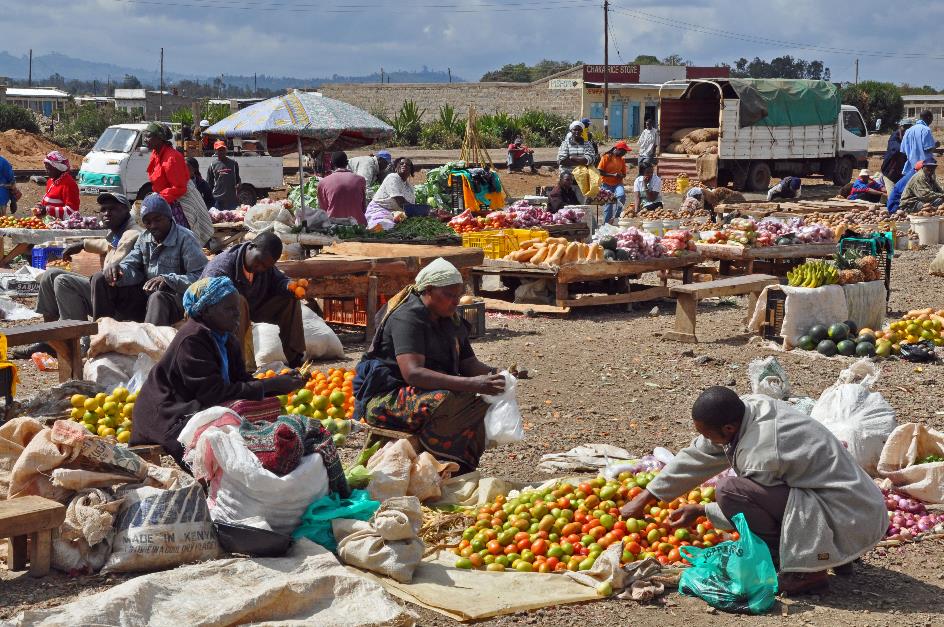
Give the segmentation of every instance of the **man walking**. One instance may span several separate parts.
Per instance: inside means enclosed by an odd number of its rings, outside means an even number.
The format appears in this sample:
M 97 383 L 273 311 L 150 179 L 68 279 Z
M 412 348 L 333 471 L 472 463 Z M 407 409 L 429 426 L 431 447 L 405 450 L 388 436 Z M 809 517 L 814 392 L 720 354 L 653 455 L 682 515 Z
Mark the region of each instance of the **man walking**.
M 908 158 L 903 170 L 903 175 L 909 175 L 915 171 L 915 165 L 919 162 L 926 161 L 933 156 L 933 150 L 940 144 L 934 138 L 930 127 L 933 121 L 933 113 L 929 110 L 923 110 L 920 115 L 920 119 L 904 134 L 901 144 L 901 151 Z
M 638 139 L 638 158 L 640 162 L 645 161 L 651 163 L 655 158 L 656 151 L 658 144 L 658 132 L 653 128 L 652 119 L 646 118 L 644 125 L 644 129 Z
M 207 181 L 213 192 L 214 202 L 214 207 L 221 211 L 236 209 L 238 205 L 237 188 L 241 182 L 238 163 L 227 156 L 227 149 L 225 141 L 219 140 L 214 144 L 217 160 L 209 166 Z

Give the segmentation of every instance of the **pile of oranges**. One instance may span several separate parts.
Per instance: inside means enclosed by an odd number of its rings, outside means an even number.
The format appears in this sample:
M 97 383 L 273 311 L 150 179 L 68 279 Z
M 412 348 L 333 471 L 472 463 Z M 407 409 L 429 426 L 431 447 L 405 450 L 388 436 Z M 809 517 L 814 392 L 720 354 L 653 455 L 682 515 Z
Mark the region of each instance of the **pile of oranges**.
M 323 411 L 325 416 L 314 415 L 310 417 L 321 420 L 325 417 L 338 419 L 343 418 L 349 419 L 353 416 L 354 406 L 353 380 L 355 376 L 355 371 L 342 368 L 330 368 L 326 373 L 321 371 L 313 371 L 303 389 L 287 396 L 287 405 L 292 405 L 294 401 L 301 400 L 313 407 L 326 406 L 318 411 Z M 307 390 L 309 395 L 302 391 Z
M 291 281 L 287 284 L 287 289 L 299 300 L 306 298 L 307 292 L 307 288 L 309 285 L 308 279 L 303 278 Z

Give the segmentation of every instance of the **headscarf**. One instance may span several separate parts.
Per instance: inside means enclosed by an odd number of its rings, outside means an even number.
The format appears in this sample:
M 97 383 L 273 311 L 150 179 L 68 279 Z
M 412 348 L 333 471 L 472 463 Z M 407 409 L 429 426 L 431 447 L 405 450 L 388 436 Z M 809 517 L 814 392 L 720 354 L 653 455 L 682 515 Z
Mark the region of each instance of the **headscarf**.
M 70 163 L 68 158 L 61 154 L 57 149 L 47 154 L 43 162 L 60 172 L 68 172 L 71 168 Z
M 153 192 L 145 197 L 142 203 L 140 215 L 142 219 L 146 216 L 151 214 L 164 215 L 173 220 L 173 214 L 170 206 L 164 198 L 157 193 Z
M 801 179 L 795 177 L 791 177 L 789 184 L 789 188 L 794 191 L 798 190 L 801 186 Z
M 227 277 L 213 277 L 198 279 L 188 288 L 183 297 L 183 307 L 186 314 L 189 318 L 197 317 L 210 307 L 219 303 L 229 295 L 236 292 L 236 288 L 231 279 Z
M 440 257 L 435 260 L 418 273 L 415 280 L 415 285 L 416 291 L 421 292 L 429 287 L 443 287 L 465 283 L 463 277 L 453 264 Z
M 167 141 L 170 137 L 169 129 L 161 123 L 153 122 L 148 124 L 145 130 L 145 135 L 153 135 L 158 137 L 165 141 Z

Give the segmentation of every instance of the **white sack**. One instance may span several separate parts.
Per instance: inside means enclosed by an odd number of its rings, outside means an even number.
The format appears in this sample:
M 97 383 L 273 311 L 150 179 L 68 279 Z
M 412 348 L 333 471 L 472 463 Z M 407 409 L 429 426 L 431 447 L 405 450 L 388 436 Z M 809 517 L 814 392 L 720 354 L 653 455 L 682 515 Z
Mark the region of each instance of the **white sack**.
M 788 295 L 784 307 L 784 317 L 780 335 L 784 338 L 783 349 L 788 350 L 796 346 L 799 339 L 813 326 L 819 324 L 827 325 L 846 320 L 848 315 L 848 309 L 842 285 L 829 285 L 818 288 L 805 288 L 785 286 L 777 286 Z M 765 316 L 768 286 L 758 298 L 757 307 L 749 324 L 749 330 L 759 332 Z
M 344 358 L 344 349 L 340 340 L 331 328 L 313 311 L 309 307 L 302 305 L 302 315 L 306 349 L 306 359 L 312 360 L 317 359 L 339 359 Z
M 89 358 L 93 358 L 101 354 L 115 352 L 136 357 L 142 353 L 147 353 L 154 361 L 158 362 L 176 335 L 176 330 L 172 327 L 157 326 L 148 323 L 128 322 L 122 322 L 109 318 L 101 318 L 98 322 L 98 333 L 90 338 Z
M 132 378 L 138 357 L 114 352 L 109 352 L 86 361 L 83 367 L 83 379 L 95 382 L 101 389 L 110 390 L 123 385 Z
M 283 363 L 287 361 L 279 334 L 279 326 L 267 323 L 252 323 L 252 336 L 255 360 L 256 365 L 260 368 L 279 362 Z
M 332 531 L 338 542 L 338 556 L 346 564 L 381 574 L 405 583 L 411 581 L 414 571 L 421 561 L 425 548 L 423 541 L 418 536 L 423 517 L 419 498 L 414 497 L 399 497 L 389 499 L 381 505 L 370 521 L 339 519 L 332 521 Z

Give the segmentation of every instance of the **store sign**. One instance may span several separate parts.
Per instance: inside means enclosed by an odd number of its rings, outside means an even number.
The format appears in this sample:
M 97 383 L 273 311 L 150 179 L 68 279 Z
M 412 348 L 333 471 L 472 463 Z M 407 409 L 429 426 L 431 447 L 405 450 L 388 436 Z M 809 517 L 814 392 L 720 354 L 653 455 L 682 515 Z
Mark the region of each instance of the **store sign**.
M 605 82 L 604 74 L 607 73 L 609 82 L 622 83 L 638 83 L 640 75 L 640 66 L 635 64 L 628 64 L 624 65 L 609 65 L 607 70 L 607 66 L 601 65 L 583 65 L 583 80 L 589 82 Z
M 551 79 L 549 82 L 549 89 L 554 90 L 569 90 L 580 89 L 582 86 L 582 81 L 579 79 Z

